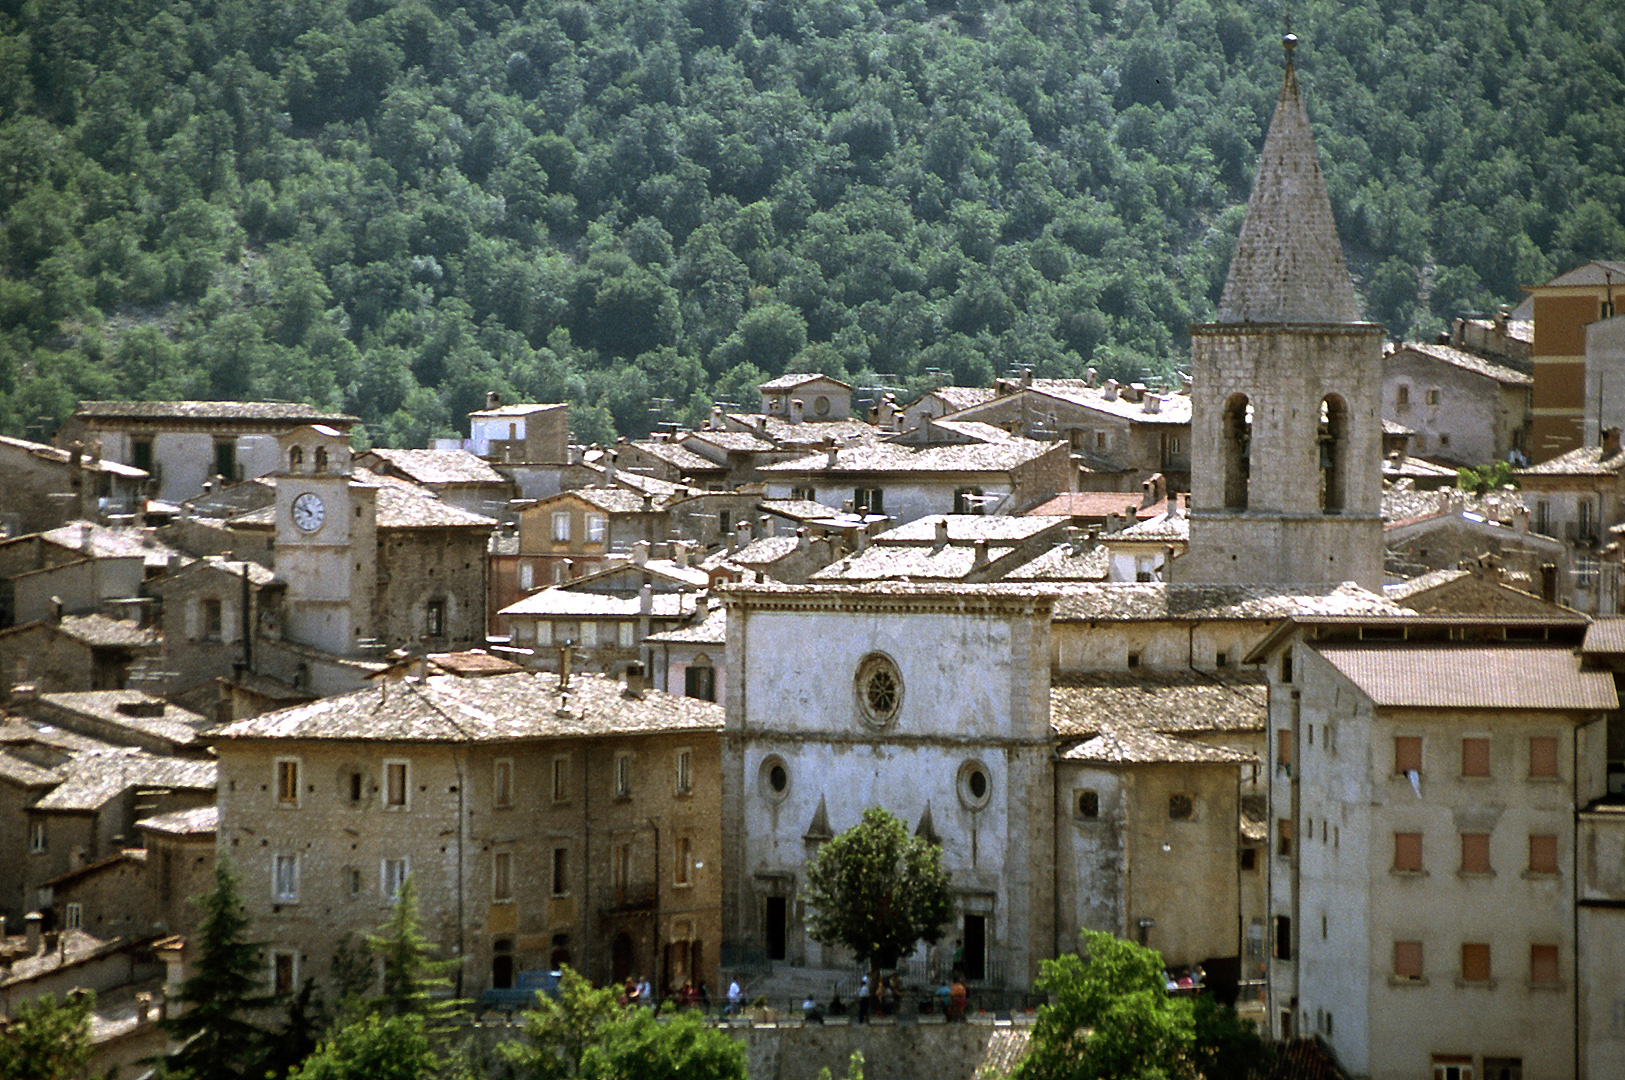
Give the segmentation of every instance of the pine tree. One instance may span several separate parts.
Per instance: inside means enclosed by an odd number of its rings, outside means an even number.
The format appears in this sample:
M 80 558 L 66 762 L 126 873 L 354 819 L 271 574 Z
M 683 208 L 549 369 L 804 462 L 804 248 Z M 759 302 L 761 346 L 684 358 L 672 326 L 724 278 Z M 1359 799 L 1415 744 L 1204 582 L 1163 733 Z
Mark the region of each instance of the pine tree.
M 242 908 L 235 877 L 224 860 L 216 864 L 214 886 L 198 900 L 204 912 L 197 930 L 198 951 L 193 974 L 182 983 L 177 998 L 182 1008 L 163 1023 L 168 1034 L 182 1045 L 164 1059 L 166 1073 L 189 1080 L 239 1080 L 255 1074 L 266 1050 L 267 1032 L 253 1020 L 255 1012 L 277 1003 L 277 997 L 263 993 L 264 952 L 261 944 L 244 940 L 250 920 Z
M 457 1006 L 457 1002 L 449 999 L 434 1000 L 435 991 L 446 991 L 452 984 L 449 974 L 458 966 L 457 960 L 437 960 L 433 958 L 434 949 L 421 931 L 414 883 L 409 875 L 399 889 L 390 919 L 367 938 L 368 948 L 382 960 L 382 993 L 368 1003 L 372 1011 L 392 1016 L 421 1015 L 432 1021 Z

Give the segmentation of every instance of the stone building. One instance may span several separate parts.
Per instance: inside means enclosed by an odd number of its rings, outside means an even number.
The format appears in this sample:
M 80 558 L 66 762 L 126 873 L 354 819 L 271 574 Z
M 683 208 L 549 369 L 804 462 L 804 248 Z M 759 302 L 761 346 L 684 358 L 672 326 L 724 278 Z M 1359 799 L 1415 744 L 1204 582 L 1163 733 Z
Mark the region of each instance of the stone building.
M 0 667 L 9 688 L 24 683 L 44 692 L 121 689 L 128 683 L 132 666 L 159 653 L 162 643 L 157 631 L 134 622 L 95 614 L 63 617 L 59 620 L 40 620 L 0 631 Z
M 499 518 L 517 491 L 512 481 L 475 454 L 463 449 L 400 449 L 374 448 L 356 456 L 355 463 L 379 476 L 402 479 L 434 493 L 449 505 L 487 517 Z
M 326 425 L 346 435 L 359 419 L 294 403 L 188 401 L 166 402 L 83 401 L 54 438 L 58 446 L 70 447 L 75 441 L 88 446 L 99 439 L 103 457 L 150 474 L 152 494 L 167 503 L 179 503 L 202 493 L 205 483 L 219 477 L 232 484 L 277 470 L 281 461 L 277 439 L 295 428 L 315 424 Z
M 1597 415 L 1595 408 L 1618 393 L 1618 387 L 1608 387 L 1605 380 L 1593 380 L 1587 355 L 1589 326 L 1616 316 L 1614 293 L 1625 281 L 1625 262 L 1597 260 L 1581 265 L 1531 290 L 1533 324 L 1532 357 L 1533 364 L 1531 461 L 1538 464 L 1584 446 L 1596 444 L 1595 432 L 1587 439 L 1587 420 Z M 1606 340 L 1598 339 L 1605 355 L 1610 353 Z M 1619 426 L 1619 420 L 1608 419 L 1603 426 Z M 1588 385 L 1597 389 L 1588 404 Z M 1598 374 L 1604 370 L 1600 354 Z
M 424 932 L 444 956 L 462 958 L 456 974 L 459 994 L 512 985 L 518 972 L 570 964 L 599 983 L 645 974 L 661 989 L 699 976 L 717 988 L 719 859 L 719 706 L 591 674 L 385 679 L 375 688 L 228 725 L 212 737 L 221 762 L 219 856 L 235 866 L 256 940 L 264 940 L 277 980 L 329 982 L 331 961 L 341 942 L 379 926 L 408 875 L 415 884 Z
M 0 469 L 6 477 L 4 491 L 0 493 L 0 535 L 15 536 L 49 530 L 78 519 L 102 519 L 137 514 L 141 507 L 142 489 L 149 478 L 145 471 L 116 461 L 104 460 L 81 445 L 63 448 L 0 435 Z
M 1411 429 L 1408 452 L 1471 467 L 1499 461 L 1527 461 L 1529 437 L 1531 375 L 1445 344 L 1406 343 L 1388 352 L 1383 359 L 1383 416 Z
M 1176 569 L 1179 581 L 1302 585 L 1351 581 L 1373 590 L 1381 587 L 1381 326 L 1360 320 L 1359 303 L 1346 266 L 1289 49 L 1286 71 L 1215 322 L 1192 328 L 1193 410 L 1193 487 L 1190 552 Z

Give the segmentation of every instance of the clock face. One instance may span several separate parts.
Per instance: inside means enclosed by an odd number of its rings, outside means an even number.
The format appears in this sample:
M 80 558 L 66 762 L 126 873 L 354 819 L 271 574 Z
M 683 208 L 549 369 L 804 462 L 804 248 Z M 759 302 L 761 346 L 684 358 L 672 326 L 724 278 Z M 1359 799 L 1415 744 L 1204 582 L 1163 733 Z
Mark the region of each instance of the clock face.
M 324 504 L 319 496 L 309 491 L 296 496 L 291 505 L 291 518 L 297 528 L 307 533 L 316 531 L 321 527 L 325 514 Z

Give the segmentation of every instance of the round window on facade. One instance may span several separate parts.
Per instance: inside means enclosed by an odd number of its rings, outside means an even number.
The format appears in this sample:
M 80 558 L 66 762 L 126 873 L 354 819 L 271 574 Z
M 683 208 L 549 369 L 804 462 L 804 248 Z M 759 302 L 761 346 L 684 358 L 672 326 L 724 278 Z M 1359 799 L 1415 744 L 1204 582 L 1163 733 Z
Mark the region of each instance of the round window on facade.
M 987 805 L 991 797 L 992 779 L 989 770 L 979 761 L 971 760 L 965 762 L 959 769 L 957 789 L 960 800 L 967 809 L 978 810 Z
M 867 722 L 880 727 L 893 723 L 899 712 L 903 694 L 903 684 L 900 673 L 891 658 L 881 653 L 871 653 L 859 664 L 855 680 L 855 690 L 860 711 Z
M 781 801 L 787 796 L 790 783 L 788 768 L 783 759 L 776 755 L 770 755 L 763 760 L 759 770 L 759 785 L 762 795 L 770 801 Z
M 828 397 L 824 395 L 820 395 L 815 398 L 814 407 L 815 414 L 819 416 L 825 416 L 829 414 L 831 407 L 830 401 Z

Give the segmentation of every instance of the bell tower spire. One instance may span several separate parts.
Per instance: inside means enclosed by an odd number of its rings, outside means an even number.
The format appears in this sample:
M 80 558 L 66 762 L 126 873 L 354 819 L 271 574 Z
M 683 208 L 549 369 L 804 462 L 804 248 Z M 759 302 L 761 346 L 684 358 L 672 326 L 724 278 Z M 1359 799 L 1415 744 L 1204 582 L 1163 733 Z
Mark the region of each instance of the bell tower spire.
M 1214 322 L 1192 327 L 1193 431 L 1191 549 L 1176 570 L 1181 581 L 1313 586 L 1353 581 L 1376 591 L 1381 585 L 1381 326 L 1361 320 L 1359 301 L 1347 270 L 1293 60 L 1298 38 L 1288 32 L 1283 38 L 1286 60 L 1279 100 L 1266 136 L 1245 217 Z

